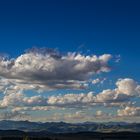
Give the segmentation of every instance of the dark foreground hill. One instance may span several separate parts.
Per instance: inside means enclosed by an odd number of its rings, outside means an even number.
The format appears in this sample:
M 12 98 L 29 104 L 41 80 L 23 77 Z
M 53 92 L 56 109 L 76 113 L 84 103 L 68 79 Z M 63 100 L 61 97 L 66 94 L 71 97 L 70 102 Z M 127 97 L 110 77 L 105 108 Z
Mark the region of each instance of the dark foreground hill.
M 98 123 L 89 122 L 73 124 L 69 123 L 59 122 L 49 122 L 43 123 L 39 122 L 19 121 L 7 121 L 3 120 L 5 121 L 0 121 L 0 140 L 140 140 L 140 124 L 138 123 L 132 123 L 118 122 Z
M 125 132 L 113 133 L 106 133 L 88 132 L 70 133 L 54 133 L 36 132 L 26 132 L 14 130 L 2 130 L 4 131 L 0 131 L 0 140 L 140 140 L 140 133 Z

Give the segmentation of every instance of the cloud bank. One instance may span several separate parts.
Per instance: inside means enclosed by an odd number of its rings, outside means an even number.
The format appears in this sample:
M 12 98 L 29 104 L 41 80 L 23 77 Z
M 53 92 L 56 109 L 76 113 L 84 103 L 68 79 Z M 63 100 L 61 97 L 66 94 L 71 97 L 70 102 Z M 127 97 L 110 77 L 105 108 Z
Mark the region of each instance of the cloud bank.
M 116 82 L 116 87 L 115 89 L 111 89 L 103 90 L 102 92 L 98 93 L 90 92 L 86 94 L 87 93 L 78 93 L 80 94 L 71 93 L 63 95 L 52 95 L 47 97 L 40 95 L 39 95 L 28 97 L 21 91 L 16 93 L 6 94 L 0 102 L 0 105 L 1 109 L 10 107 L 14 111 L 33 111 L 42 110 L 47 111 L 59 108 L 63 109 L 67 109 L 72 108 L 82 109 L 90 107 L 98 106 L 111 107 L 115 106 L 123 108 L 123 109 L 118 111 L 118 116 L 122 116 L 126 114 L 126 110 L 128 111 L 127 105 L 131 109 L 135 109 L 136 108 L 132 108 L 133 103 L 133 99 L 138 98 L 140 97 L 140 92 L 139 87 L 140 85 L 135 81 L 132 79 L 126 78 L 124 79 L 118 79 Z

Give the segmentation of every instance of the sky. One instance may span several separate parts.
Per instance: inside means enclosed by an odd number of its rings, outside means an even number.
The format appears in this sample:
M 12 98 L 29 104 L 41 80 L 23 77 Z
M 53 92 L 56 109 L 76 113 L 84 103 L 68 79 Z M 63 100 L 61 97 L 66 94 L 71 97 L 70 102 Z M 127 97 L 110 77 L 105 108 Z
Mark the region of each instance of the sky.
M 79 122 L 92 121 L 119 121 L 140 122 L 140 74 L 139 76 L 140 67 L 139 63 L 140 57 L 140 8 L 139 9 L 140 2 L 137 0 L 105 0 L 29 0 L 4 0 L 0 2 L 0 119 L 17 120 L 42 121 L 42 122 L 51 121 Z

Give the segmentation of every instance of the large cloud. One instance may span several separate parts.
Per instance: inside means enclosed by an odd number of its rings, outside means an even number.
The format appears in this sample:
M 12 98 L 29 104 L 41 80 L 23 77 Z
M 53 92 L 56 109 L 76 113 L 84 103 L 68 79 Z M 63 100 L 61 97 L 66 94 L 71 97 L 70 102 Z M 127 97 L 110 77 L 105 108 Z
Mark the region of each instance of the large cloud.
M 53 50 L 49 49 L 32 49 L 32 51 L 29 51 L 14 59 L 9 60 L 3 59 L 0 60 L 0 76 L 4 78 L 14 85 L 18 86 L 18 88 L 29 89 L 35 89 L 37 90 L 42 89 L 40 90 L 52 89 L 74 88 L 75 89 L 84 88 L 84 82 L 88 80 L 90 78 L 95 74 L 102 72 L 107 72 L 111 69 L 108 65 L 108 61 L 110 60 L 111 56 L 112 55 L 106 54 L 102 55 L 98 57 L 95 55 L 84 55 L 76 53 L 67 53 L 66 55 L 62 55 L 59 53 Z

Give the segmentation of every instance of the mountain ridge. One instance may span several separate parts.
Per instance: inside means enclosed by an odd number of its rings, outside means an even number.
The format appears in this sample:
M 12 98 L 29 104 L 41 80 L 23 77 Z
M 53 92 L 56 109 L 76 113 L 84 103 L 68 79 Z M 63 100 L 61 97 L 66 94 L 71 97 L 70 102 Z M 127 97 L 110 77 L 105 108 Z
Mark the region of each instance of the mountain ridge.
M 118 122 L 93 122 L 75 123 L 57 122 L 32 122 L 25 120 L 27 121 L 19 121 L 7 120 L 4 120 L 0 121 L 0 130 L 18 130 L 26 132 L 36 132 L 45 131 L 51 133 L 69 133 L 86 132 L 140 132 L 140 123 L 136 123 Z

